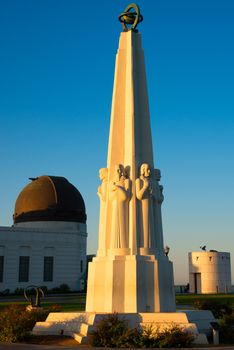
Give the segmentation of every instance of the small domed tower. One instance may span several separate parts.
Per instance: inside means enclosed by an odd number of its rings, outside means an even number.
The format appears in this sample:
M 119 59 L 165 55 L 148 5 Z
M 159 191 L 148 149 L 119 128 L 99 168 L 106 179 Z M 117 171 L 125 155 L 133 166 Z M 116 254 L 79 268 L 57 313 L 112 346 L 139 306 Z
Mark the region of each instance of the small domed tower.
M 189 260 L 189 287 L 190 293 L 229 293 L 231 290 L 231 275 L 230 252 L 219 252 L 215 250 L 209 250 L 211 251 L 189 252 L 188 256 Z

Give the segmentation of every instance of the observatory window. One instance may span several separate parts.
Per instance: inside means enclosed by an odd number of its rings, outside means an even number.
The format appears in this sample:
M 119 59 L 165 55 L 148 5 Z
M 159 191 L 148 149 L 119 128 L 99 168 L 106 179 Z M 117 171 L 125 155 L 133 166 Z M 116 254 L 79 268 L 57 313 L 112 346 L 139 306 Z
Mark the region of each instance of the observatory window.
M 80 271 L 82 274 L 83 270 L 83 260 L 81 260 L 80 263 Z
M 212 261 L 212 257 L 210 255 L 209 260 Z
M 0 256 L 0 282 L 3 282 L 3 278 L 4 266 L 4 256 Z
M 197 262 L 199 259 L 198 255 L 196 258 Z
M 29 280 L 29 267 L 30 257 L 28 256 L 20 256 L 19 259 L 19 276 L 18 281 L 21 282 L 28 282 Z
M 51 256 L 45 256 L 44 259 L 44 271 L 43 280 L 47 282 L 52 281 L 53 281 L 53 272 L 54 258 Z

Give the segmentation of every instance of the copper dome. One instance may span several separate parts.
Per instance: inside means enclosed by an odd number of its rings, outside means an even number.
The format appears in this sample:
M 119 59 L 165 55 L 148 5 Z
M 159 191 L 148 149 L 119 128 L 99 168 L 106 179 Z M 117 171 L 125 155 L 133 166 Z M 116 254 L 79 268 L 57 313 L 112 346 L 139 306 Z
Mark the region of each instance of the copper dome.
M 22 190 L 17 199 L 15 205 L 15 211 L 13 216 L 14 220 L 14 223 L 37 221 L 65 221 L 86 223 L 86 213 L 84 201 L 79 191 L 64 177 L 52 176 L 41 176 L 36 178 Z

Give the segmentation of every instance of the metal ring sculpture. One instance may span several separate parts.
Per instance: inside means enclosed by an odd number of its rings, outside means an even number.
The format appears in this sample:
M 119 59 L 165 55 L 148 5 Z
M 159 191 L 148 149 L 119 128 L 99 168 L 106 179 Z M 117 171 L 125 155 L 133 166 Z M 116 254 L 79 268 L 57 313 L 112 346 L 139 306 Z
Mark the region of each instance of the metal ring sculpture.
M 33 285 L 29 285 L 31 286 L 26 287 L 24 291 L 24 296 L 26 300 L 30 302 L 31 306 L 35 307 L 39 307 L 41 306 L 40 299 L 44 297 L 44 293 L 42 289 L 40 287 Z M 26 291 L 34 289 L 35 289 L 36 293 L 35 294 L 35 302 L 33 299 L 34 295 L 32 294 L 29 296 L 28 296 Z
M 139 23 L 143 21 L 143 17 L 140 13 L 140 11 L 139 6 L 134 3 L 133 3 L 129 5 L 128 5 L 123 13 L 120 14 L 118 18 L 122 25 L 124 31 L 128 31 L 131 30 L 137 31 L 136 28 L 138 24 Z M 129 25 L 130 27 L 127 26 Z

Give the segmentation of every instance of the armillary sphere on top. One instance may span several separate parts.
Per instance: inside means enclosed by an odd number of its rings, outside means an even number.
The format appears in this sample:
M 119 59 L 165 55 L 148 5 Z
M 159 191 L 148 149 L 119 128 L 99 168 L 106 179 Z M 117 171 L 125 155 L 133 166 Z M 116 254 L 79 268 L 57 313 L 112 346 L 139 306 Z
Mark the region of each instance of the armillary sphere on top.
M 124 31 L 132 30 L 136 30 L 138 23 L 142 22 L 143 18 L 143 17 L 140 13 L 140 11 L 139 6 L 134 3 L 132 3 L 127 6 L 124 12 L 120 14 L 118 18 L 122 25 Z

